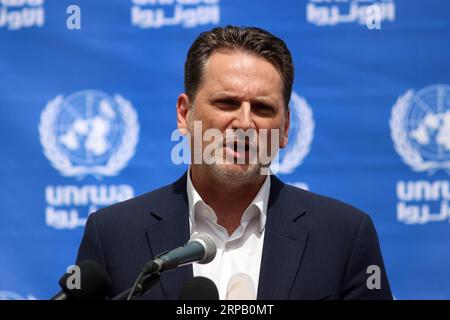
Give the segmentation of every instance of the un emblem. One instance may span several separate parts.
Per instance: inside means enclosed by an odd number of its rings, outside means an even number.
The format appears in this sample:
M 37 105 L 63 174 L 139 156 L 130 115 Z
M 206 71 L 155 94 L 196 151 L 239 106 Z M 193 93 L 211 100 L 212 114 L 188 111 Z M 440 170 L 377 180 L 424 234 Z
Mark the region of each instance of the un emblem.
M 293 172 L 295 168 L 302 164 L 304 159 L 310 151 L 311 145 L 314 135 L 315 122 L 314 122 L 312 110 L 305 99 L 294 92 L 292 92 L 290 104 L 291 118 L 289 132 L 289 143 L 285 148 L 280 150 L 279 157 L 279 164 L 273 170 L 275 173 L 288 174 Z
M 390 121 L 391 135 L 395 149 L 405 163 L 411 167 L 414 171 L 426 171 L 431 174 L 440 169 L 445 170 L 450 174 L 450 85 L 433 85 L 422 89 L 416 93 L 412 90 L 408 90 L 404 95 L 400 96 L 392 109 Z
M 128 163 L 135 153 L 135 149 L 138 141 L 139 131 L 139 125 L 137 115 L 130 102 L 119 95 L 112 97 L 102 92 L 93 90 L 88 90 L 75 93 L 65 98 L 61 95 L 50 101 L 42 112 L 39 127 L 40 140 L 45 155 L 53 167 L 64 176 L 81 178 L 87 175 L 92 175 L 96 177 L 117 175 Z

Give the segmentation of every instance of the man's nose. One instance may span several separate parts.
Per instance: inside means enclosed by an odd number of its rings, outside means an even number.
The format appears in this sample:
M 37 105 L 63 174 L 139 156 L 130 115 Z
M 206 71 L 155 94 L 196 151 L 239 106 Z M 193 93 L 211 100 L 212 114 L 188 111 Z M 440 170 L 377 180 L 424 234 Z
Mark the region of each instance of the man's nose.
M 251 109 L 251 104 L 248 102 L 243 102 L 240 107 L 237 111 L 236 116 L 233 122 L 233 128 L 236 129 L 243 129 L 241 130 L 254 129 L 255 127 L 255 123 L 254 125 Z

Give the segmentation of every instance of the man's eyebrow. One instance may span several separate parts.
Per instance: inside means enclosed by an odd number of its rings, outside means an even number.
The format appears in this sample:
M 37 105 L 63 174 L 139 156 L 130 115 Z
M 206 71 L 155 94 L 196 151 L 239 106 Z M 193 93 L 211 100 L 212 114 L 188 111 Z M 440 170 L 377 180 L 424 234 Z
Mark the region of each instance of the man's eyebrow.
M 241 97 L 237 94 L 232 92 L 226 91 L 219 91 L 221 92 L 217 92 L 213 93 L 212 98 L 225 98 L 223 97 L 230 98 L 234 98 L 238 99 Z
M 242 97 L 241 95 L 228 91 L 219 91 L 221 92 L 216 92 L 211 95 L 212 99 L 220 98 L 224 98 L 241 99 Z M 275 100 L 269 96 L 261 95 L 262 96 L 257 96 L 251 99 L 251 101 L 258 102 L 267 102 L 275 104 Z
M 257 96 L 259 97 L 255 97 L 252 101 L 261 103 L 265 103 L 276 104 L 274 100 L 270 97 L 266 96 Z

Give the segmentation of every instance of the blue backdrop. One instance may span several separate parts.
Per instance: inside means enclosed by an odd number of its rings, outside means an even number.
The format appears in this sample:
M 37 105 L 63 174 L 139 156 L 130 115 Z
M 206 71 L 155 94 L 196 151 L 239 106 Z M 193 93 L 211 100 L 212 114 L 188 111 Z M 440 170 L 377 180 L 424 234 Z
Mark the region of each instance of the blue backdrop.
M 286 41 L 293 55 L 296 68 L 292 107 L 291 145 L 280 154 L 280 179 L 347 202 L 369 213 L 377 228 L 392 289 L 396 299 L 450 299 L 450 191 L 449 185 L 450 163 L 450 2 L 443 0 L 280 0 L 177 0 L 0 0 L 0 128 L 1 146 L 0 169 L 0 299 L 46 299 L 58 290 L 57 280 L 74 261 L 87 215 L 96 209 L 172 182 L 186 170 L 186 165 L 176 165 L 171 160 L 171 150 L 178 143 L 170 139 L 176 124 L 175 104 L 177 96 L 183 89 L 183 66 L 187 49 L 198 34 L 217 25 L 236 24 L 265 28 Z

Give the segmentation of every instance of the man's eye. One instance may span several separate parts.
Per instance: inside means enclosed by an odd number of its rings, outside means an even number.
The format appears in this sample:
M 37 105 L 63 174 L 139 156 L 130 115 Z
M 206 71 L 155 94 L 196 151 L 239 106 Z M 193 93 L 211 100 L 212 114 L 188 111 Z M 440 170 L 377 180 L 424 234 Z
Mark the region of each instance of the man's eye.
M 270 114 L 274 112 L 275 110 L 273 106 L 266 104 L 257 103 L 257 104 L 252 105 L 252 106 L 257 112 L 261 112 L 266 114 Z
M 239 106 L 239 102 L 236 101 L 231 99 L 219 99 L 221 100 L 216 100 L 215 103 L 220 106 L 227 107 L 237 107 Z

